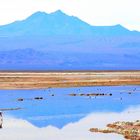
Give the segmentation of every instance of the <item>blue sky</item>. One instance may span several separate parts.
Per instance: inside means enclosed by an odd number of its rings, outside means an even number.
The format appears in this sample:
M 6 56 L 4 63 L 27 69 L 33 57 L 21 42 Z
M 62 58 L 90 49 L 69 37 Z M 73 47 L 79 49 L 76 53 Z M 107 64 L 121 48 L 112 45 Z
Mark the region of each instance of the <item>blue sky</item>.
M 76 16 L 92 25 L 111 25 L 120 24 L 130 29 L 131 30 L 139 30 L 140 32 L 140 0 L 0 0 L 0 25 L 6 24 L 12 22 L 16 20 L 21 20 L 27 17 L 33 13 L 37 11 L 44 11 L 48 13 L 52 12 L 56 10 L 60 9 L 69 15 L 73 15 Z

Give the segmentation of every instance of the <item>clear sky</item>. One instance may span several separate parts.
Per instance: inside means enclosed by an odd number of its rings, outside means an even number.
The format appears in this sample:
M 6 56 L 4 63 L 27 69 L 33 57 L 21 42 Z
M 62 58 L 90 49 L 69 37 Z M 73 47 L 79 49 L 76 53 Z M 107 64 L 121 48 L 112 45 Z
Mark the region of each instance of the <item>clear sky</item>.
M 140 32 L 140 0 L 0 0 L 0 25 L 6 24 L 14 21 L 23 19 L 27 17 L 33 13 L 37 11 L 44 11 L 48 13 L 55 11 L 59 9 L 69 15 L 73 15 L 76 16 L 92 25 L 111 25 L 120 24 L 132 30 L 139 30 Z

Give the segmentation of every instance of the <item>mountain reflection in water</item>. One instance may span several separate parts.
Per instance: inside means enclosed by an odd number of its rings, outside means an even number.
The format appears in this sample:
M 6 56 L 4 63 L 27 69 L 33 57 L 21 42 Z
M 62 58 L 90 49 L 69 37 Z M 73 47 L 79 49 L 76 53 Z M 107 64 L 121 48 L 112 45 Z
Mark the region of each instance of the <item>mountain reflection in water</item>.
M 91 87 L 69 88 L 60 88 L 41 90 L 0 90 L 0 97 L 1 100 L 0 105 L 0 109 L 5 108 L 22 108 L 19 110 L 7 111 L 3 112 L 4 121 L 3 124 L 3 129 L 0 130 L 0 138 L 4 140 L 9 140 L 9 137 L 15 140 L 21 139 L 39 140 L 40 138 L 43 140 L 47 139 L 59 140 L 57 139 L 65 140 L 63 139 L 84 140 L 92 140 L 94 137 L 94 140 L 116 140 L 120 139 L 123 140 L 122 136 L 115 134 L 98 134 L 90 133 L 89 130 L 91 127 L 103 128 L 109 123 L 117 121 L 134 121 L 139 119 L 140 113 L 140 101 L 139 103 L 140 95 L 140 86 L 113 86 L 109 87 L 107 86 L 105 87 Z M 83 94 L 92 93 L 103 93 L 112 94 L 112 96 L 100 96 L 96 97 L 80 96 L 69 96 L 70 93 L 74 93 L 78 94 L 85 93 Z M 35 97 L 43 97 L 43 100 L 35 100 Z M 24 101 L 17 101 L 22 98 Z
M 22 139 L 20 140 L 28 139 L 33 140 L 37 140 L 41 139 L 44 140 L 48 138 L 48 139 L 59 140 L 57 139 L 65 140 L 63 139 L 72 140 L 70 139 L 77 140 L 93 140 L 94 137 L 94 140 L 116 140 L 120 139 L 123 140 L 123 137 L 119 135 L 115 134 L 108 134 L 94 133 L 90 133 L 88 130 L 92 127 L 104 128 L 108 123 L 118 121 L 133 121 L 138 119 L 140 115 L 140 106 L 138 107 L 133 107 L 119 113 L 110 112 L 102 113 L 92 113 L 74 123 L 70 123 L 66 125 L 62 128 L 60 129 L 56 127 L 50 125 L 46 127 L 40 128 L 35 126 L 28 122 L 28 121 L 11 117 L 6 117 L 5 120 L 4 127 L 0 132 L 0 138 L 5 140 L 9 140 L 9 137 L 15 140 Z

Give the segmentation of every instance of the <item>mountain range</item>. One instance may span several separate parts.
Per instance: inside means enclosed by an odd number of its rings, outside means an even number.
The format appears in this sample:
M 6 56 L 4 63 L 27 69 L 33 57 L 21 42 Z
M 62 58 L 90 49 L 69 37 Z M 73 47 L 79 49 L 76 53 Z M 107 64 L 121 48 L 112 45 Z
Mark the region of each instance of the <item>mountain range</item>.
M 48 14 L 44 12 L 37 12 L 33 14 L 24 20 L 20 21 L 16 21 L 12 23 L 6 25 L 0 26 L 0 70 L 63 70 L 121 70 L 140 69 L 140 32 L 136 31 L 131 31 L 120 25 L 108 26 L 93 26 L 81 20 L 76 17 L 67 15 L 59 10 L 58 11 Z

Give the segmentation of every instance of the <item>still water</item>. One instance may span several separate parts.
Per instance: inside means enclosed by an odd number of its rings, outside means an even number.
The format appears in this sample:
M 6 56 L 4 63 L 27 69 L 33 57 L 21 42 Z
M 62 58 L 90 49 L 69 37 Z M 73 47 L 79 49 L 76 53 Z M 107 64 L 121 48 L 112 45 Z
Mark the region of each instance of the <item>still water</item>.
M 92 133 L 88 130 L 93 127 L 104 128 L 109 123 L 117 121 L 135 121 L 140 119 L 140 86 L 103 86 L 101 87 L 89 87 L 67 88 L 57 88 L 38 90 L 0 90 L 0 109 L 3 115 L 3 127 L 0 131 L 0 140 L 7 140 L 44 140 L 48 139 L 51 140 L 113 140 L 124 140 L 123 136 L 115 134 L 110 134 Z M 94 97 L 86 96 L 70 96 L 71 93 L 79 94 L 98 93 L 102 93 L 113 96 L 92 96 Z M 6 110 L 7 109 L 20 109 L 18 110 Z M 39 96 L 41 99 L 37 100 Z

